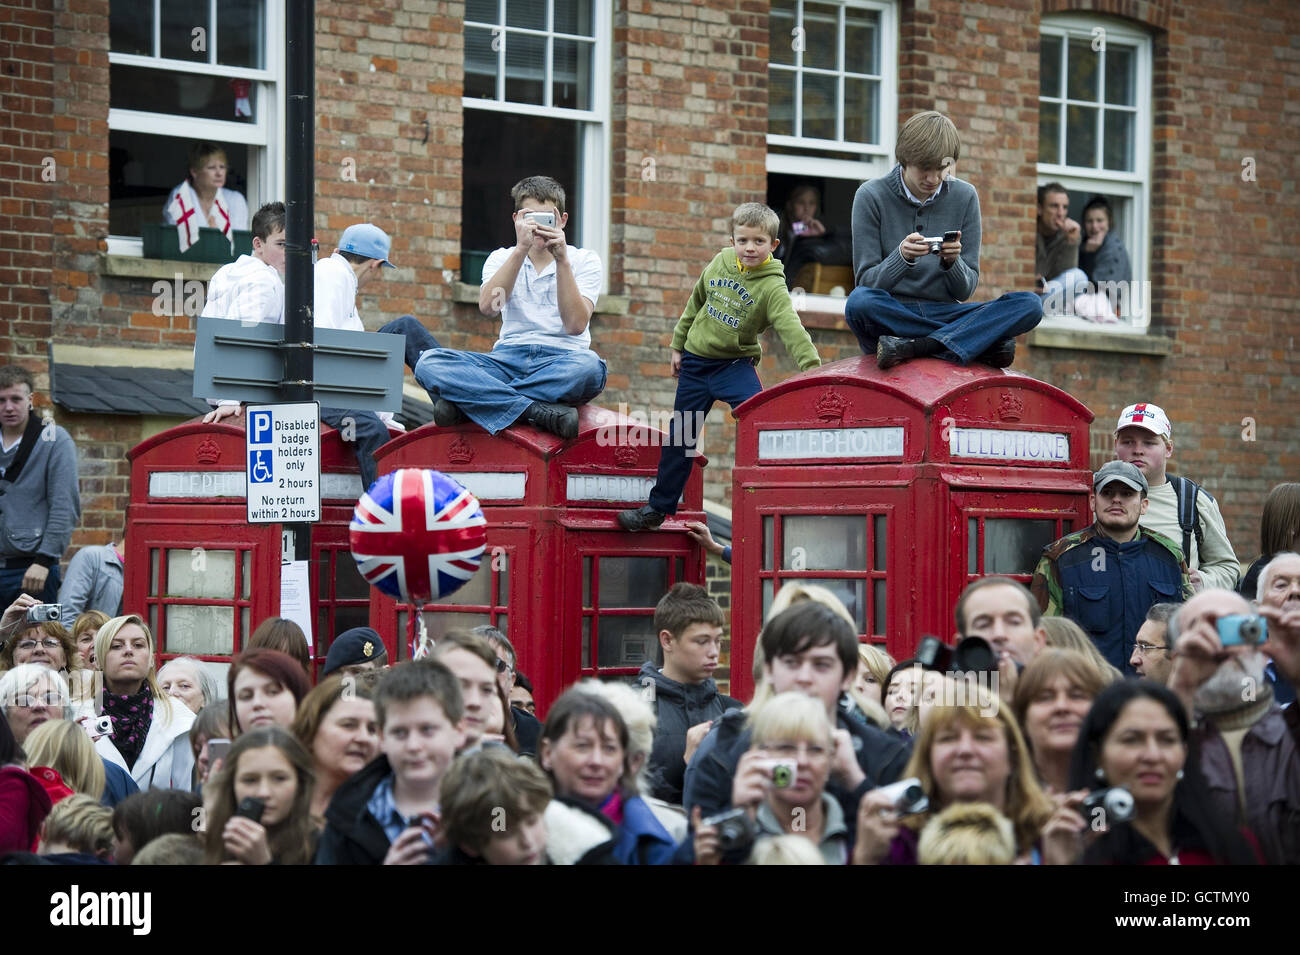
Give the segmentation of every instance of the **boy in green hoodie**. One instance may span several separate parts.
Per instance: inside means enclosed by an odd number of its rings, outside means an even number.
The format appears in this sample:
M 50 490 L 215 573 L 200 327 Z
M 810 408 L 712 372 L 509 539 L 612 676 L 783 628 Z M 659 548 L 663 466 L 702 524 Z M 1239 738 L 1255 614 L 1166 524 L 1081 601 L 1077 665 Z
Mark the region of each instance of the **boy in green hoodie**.
M 732 215 L 732 247 L 718 253 L 703 272 L 673 333 L 670 370 L 678 382 L 668 443 L 662 448 L 656 483 L 645 506 L 619 512 L 618 523 L 627 531 L 657 529 L 668 515 L 674 514 L 689 475 L 702 422 L 716 400 L 726 401 L 733 409 L 762 389 L 755 368 L 762 354 L 758 338 L 770 326 L 775 328 L 802 371 L 821 365 L 817 351 L 794 309 L 786 286 L 782 264 L 771 254 L 778 244 L 779 216 L 763 203 L 744 203 Z

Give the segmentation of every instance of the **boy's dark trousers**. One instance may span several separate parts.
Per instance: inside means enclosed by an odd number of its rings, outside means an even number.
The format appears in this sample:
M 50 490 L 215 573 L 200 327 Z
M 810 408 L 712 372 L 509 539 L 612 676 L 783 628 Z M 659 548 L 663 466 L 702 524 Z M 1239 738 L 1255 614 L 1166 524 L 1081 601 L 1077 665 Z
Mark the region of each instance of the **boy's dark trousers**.
M 755 370 L 755 360 L 747 357 L 720 359 L 705 358 L 683 351 L 668 444 L 662 448 L 656 483 L 649 496 L 649 505 L 661 513 L 674 515 L 695 461 L 686 452 L 695 448 L 704 418 L 716 400 L 726 401 L 733 409 L 760 391 L 762 387 Z

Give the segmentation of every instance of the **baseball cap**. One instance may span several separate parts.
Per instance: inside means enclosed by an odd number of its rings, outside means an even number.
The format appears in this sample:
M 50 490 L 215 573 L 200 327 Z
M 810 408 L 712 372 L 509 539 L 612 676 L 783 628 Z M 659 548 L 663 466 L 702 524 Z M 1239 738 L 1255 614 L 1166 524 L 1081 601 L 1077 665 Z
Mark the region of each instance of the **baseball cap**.
M 1144 494 L 1148 492 L 1148 482 L 1140 470 L 1133 464 L 1121 461 L 1112 461 L 1107 463 L 1094 474 L 1094 491 L 1114 481 L 1118 481 Z
M 1125 408 L 1119 418 L 1116 428 L 1116 434 L 1124 428 L 1134 426 L 1140 427 L 1167 438 L 1171 438 L 1171 425 L 1168 417 L 1161 407 L 1148 403 L 1138 403 Z
M 339 250 L 382 261 L 383 265 L 390 268 L 396 268 L 388 259 L 391 247 L 391 240 L 384 231 L 370 223 L 362 223 L 350 226 L 344 231 L 338 245 Z
M 386 656 L 386 650 L 377 632 L 369 627 L 358 627 L 347 630 L 334 639 L 330 646 L 325 663 L 320 672 L 321 679 L 342 667 L 365 663 Z

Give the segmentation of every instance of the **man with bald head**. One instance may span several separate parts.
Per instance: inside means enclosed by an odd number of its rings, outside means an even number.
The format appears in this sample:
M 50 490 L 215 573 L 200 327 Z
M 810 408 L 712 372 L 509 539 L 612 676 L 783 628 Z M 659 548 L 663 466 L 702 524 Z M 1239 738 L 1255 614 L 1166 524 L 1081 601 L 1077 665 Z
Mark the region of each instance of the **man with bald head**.
M 1238 622 L 1226 618 L 1253 612 L 1245 599 L 1230 590 L 1208 589 L 1189 599 L 1170 621 L 1168 635 L 1175 659 L 1168 682 L 1197 722 L 1194 735 L 1201 752 L 1202 771 L 1218 812 L 1253 831 L 1269 864 L 1300 864 L 1300 750 L 1300 710 L 1279 708 L 1264 674 L 1270 657 L 1281 675 L 1294 682 L 1300 674 L 1300 609 L 1259 608 L 1268 625 L 1267 640 L 1262 643 L 1223 641 L 1222 636 L 1233 631 Z

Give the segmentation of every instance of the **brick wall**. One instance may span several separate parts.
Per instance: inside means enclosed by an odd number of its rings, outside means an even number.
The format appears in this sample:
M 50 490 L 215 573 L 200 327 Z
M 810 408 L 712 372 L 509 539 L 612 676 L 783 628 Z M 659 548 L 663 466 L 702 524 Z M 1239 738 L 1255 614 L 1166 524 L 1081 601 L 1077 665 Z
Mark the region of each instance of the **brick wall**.
M 44 342 L 49 336 L 50 318 L 48 296 L 52 268 L 50 224 L 53 220 L 55 186 L 49 177 L 58 173 L 57 163 L 52 166 L 54 107 L 54 17 L 40 0 L 25 0 L 0 6 L 0 268 L 0 341 L 5 342 L 3 360 L 15 360 L 36 372 L 43 369 Z

